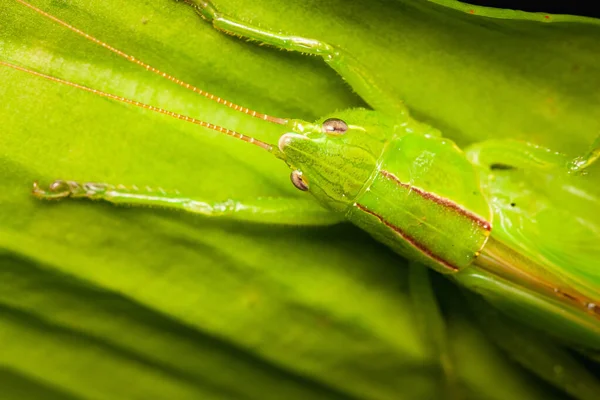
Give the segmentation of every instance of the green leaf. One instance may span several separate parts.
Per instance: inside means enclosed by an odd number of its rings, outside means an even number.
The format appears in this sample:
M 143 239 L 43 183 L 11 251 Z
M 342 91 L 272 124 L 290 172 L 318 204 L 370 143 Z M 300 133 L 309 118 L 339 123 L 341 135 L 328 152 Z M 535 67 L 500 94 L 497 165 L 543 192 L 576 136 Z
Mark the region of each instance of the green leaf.
M 0 341 L 0 384 L 3 398 L 188 399 L 304 399 L 308 398 L 431 399 L 439 396 L 495 399 L 564 397 L 504 355 L 479 329 L 456 289 L 444 289 L 438 302 L 455 301 L 446 321 L 458 381 L 449 391 L 447 374 L 419 328 L 404 261 L 350 225 L 314 229 L 231 223 L 158 210 L 120 208 L 87 202 L 42 203 L 29 196 L 32 182 L 61 178 L 176 189 L 189 196 L 212 200 L 261 196 L 300 196 L 288 181 L 289 169 L 257 149 L 183 122 L 86 93 L 0 66 Z M 570 153 L 582 150 L 600 129 L 593 112 L 600 105 L 597 42 L 600 32 L 597 25 L 574 22 L 561 25 L 473 17 L 433 3 L 346 1 L 321 2 L 232 0 L 222 3 L 222 10 L 271 27 L 340 44 L 366 63 L 415 113 L 463 142 L 499 136 L 528 137 Z M 38 0 L 35 5 L 118 48 L 196 86 L 243 105 L 275 115 L 314 119 L 336 109 L 364 105 L 337 76 L 317 59 L 261 47 L 216 32 L 183 3 L 172 1 L 76 1 Z M 0 59 L 101 90 L 159 106 L 275 142 L 276 130 L 263 122 L 236 115 L 93 44 L 14 1 L 5 0 L 0 3 Z M 584 399 L 597 381 L 573 369 L 586 389 L 567 390 Z

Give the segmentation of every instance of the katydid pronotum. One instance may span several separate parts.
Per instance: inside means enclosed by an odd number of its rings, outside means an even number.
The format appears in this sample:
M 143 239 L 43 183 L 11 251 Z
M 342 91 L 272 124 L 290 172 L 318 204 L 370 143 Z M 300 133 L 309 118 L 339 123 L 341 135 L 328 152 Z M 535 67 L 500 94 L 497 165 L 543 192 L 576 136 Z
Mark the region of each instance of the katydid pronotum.
M 144 193 L 116 185 L 57 180 L 47 190 L 35 184 L 34 195 L 42 199 L 89 198 L 120 204 L 154 206 L 181 210 L 213 217 L 226 217 L 247 221 L 299 225 L 326 225 L 348 220 L 360 227 L 404 257 L 428 266 L 487 298 L 492 303 L 519 319 L 548 331 L 577 348 L 600 350 L 600 294 L 594 262 L 598 259 L 598 226 L 591 216 L 598 200 L 566 189 L 585 179 L 584 171 L 600 157 L 600 141 L 596 141 L 588 153 L 572 160 L 560 154 L 526 143 L 504 140 L 482 142 L 462 151 L 436 129 L 411 118 L 406 107 L 388 96 L 356 59 L 335 46 L 318 40 L 283 35 L 237 21 L 219 13 L 213 4 L 201 0 L 190 1 L 200 15 L 217 29 L 284 49 L 321 56 L 374 110 L 352 109 L 327 116 L 313 123 L 295 119 L 276 118 L 241 107 L 195 88 L 97 39 L 21 0 L 16 1 L 118 55 L 172 81 L 238 111 L 281 125 L 281 136 L 277 144 L 270 144 L 221 127 L 4 62 L 0 64 L 118 101 L 165 114 L 212 129 L 260 147 L 290 165 L 292 184 L 315 199 L 262 199 L 214 203 L 160 192 Z M 523 235 L 537 229 L 519 229 L 517 221 L 541 210 L 552 217 L 567 218 L 581 230 L 578 235 L 560 243 Z M 578 215 L 563 215 L 553 196 L 559 191 L 561 201 L 572 201 L 580 205 Z M 535 184 L 536 191 L 522 189 Z

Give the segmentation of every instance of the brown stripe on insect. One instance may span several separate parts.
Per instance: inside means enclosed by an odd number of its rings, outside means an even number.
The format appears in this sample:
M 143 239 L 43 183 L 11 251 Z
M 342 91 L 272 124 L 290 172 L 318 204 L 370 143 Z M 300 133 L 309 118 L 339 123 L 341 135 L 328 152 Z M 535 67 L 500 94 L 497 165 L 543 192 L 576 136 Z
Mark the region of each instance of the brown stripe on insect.
M 597 303 L 586 298 L 581 295 L 572 294 L 564 290 L 555 287 L 553 290 L 555 294 L 573 302 L 577 303 L 582 306 L 590 313 L 596 316 L 600 316 L 600 307 L 598 307 Z
M 380 170 L 380 174 L 386 178 L 405 188 L 419 195 L 423 198 L 434 202 L 444 207 L 446 207 L 471 220 L 484 229 L 489 233 L 491 230 L 491 226 L 490 222 L 450 200 L 403 182 L 391 172 L 384 170 Z
M 449 269 L 454 272 L 458 272 L 459 268 L 449 263 L 433 253 L 427 248 L 418 242 L 413 238 L 404 232 L 403 230 L 387 221 L 380 215 L 370 210 L 366 207 L 358 203 L 354 203 L 355 207 L 364 212 L 377 218 L 381 222 L 400 236 L 413 247 L 426 256 L 431 259 Z

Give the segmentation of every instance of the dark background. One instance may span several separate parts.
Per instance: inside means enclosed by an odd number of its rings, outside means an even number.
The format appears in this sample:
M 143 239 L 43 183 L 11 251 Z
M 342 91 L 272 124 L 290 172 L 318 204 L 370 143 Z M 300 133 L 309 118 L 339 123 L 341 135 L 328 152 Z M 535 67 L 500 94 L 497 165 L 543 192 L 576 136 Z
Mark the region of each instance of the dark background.
M 545 1 L 523 0 L 462 0 L 468 3 L 478 5 L 503 8 L 507 8 L 535 12 L 544 12 L 556 14 L 566 14 L 581 15 L 595 17 L 600 17 L 600 2 L 596 0 L 549 0 Z

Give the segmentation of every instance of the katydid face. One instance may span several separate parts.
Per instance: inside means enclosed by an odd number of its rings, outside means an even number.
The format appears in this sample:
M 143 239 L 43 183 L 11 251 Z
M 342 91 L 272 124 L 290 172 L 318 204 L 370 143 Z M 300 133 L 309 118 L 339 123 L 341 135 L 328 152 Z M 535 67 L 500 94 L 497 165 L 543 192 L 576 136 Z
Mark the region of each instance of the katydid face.
M 378 112 L 362 109 L 351 109 L 336 113 L 312 124 L 304 134 L 290 133 L 281 136 L 278 145 L 287 164 L 294 170 L 292 180 L 301 175 L 302 180 L 309 190 L 322 205 L 332 210 L 342 212 L 347 209 L 366 186 L 375 169 L 389 139 L 401 126 L 400 122 L 385 118 Z

